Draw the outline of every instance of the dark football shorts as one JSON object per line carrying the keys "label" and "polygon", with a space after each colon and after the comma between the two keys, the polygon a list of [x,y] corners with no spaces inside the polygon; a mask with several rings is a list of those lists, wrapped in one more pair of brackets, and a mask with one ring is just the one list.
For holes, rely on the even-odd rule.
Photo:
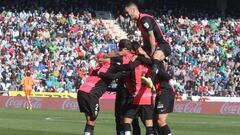
{"label": "dark football shorts", "polygon": [[127,104],[124,110],[124,117],[132,118],[133,119],[137,117],[140,117],[143,121],[153,119],[153,115],[154,109],[152,105],[141,105]]}
{"label": "dark football shorts", "polygon": [[80,111],[84,113],[90,117],[90,120],[96,120],[97,117],[99,112],[99,99],[97,97],[90,94],[82,91],[78,91],[77,98]]}
{"label": "dark football shorts", "polygon": [[127,92],[118,92],[116,93],[115,108],[115,116],[117,117],[118,116],[122,116],[124,111],[123,111],[128,101],[129,95]]}
{"label": "dark football shorts", "polygon": [[167,57],[171,55],[171,49],[170,45],[166,43],[167,44],[159,44],[156,49],[156,50],[160,50],[163,51],[163,52],[166,58]]}
{"label": "dark football shorts", "polygon": [[168,93],[163,93],[159,95],[159,93],[156,97],[155,102],[155,106],[154,110],[155,114],[164,114],[173,112],[174,105],[175,95],[175,94],[170,92]]}

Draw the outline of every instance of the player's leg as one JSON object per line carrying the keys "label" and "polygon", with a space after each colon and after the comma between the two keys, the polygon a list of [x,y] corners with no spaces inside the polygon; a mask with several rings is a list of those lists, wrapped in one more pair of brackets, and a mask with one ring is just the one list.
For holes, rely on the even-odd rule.
{"label": "player's leg", "polygon": [[146,135],[154,135],[156,134],[153,127],[153,106],[151,105],[145,105],[141,107],[140,112],[140,116],[142,120],[143,121],[146,128]]}
{"label": "player's leg", "polygon": [[156,50],[153,55],[152,60],[153,58],[153,63],[152,72],[149,78],[144,78],[143,76],[142,80],[147,84],[147,86],[153,89],[153,91],[155,90],[154,86],[156,77],[158,74],[161,67],[161,65],[164,59],[171,54],[171,47],[167,44],[162,44],[164,45],[160,45]]}
{"label": "player's leg", "polygon": [[157,119],[158,121],[158,116],[154,115],[153,118],[153,124],[154,130],[156,134],[161,135],[163,134],[160,128],[158,128],[159,126],[158,127],[158,123]]}
{"label": "player's leg", "polygon": [[30,98],[31,91],[29,90],[25,90],[25,96],[27,104],[26,110],[27,109],[28,110],[32,110],[32,106]]}
{"label": "player's leg", "polygon": [[166,93],[168,94],[158,95],[156,98],[156,102],[155,111],[157,118],[157,127],[155,127],[157,130],[158,134],[163,135],[171,135],[171,131],[167,123],[168,113],[169,113],[173,112],[174,100],[174,95],[171,93]]}
{"label": "player's leg", "polygon": [[159,133],[160,131],[162,135],[171,135],[171,131],[167,123],[168,113],[164,113],[166,114],[160,114],[159,113],[157,123],[158,123],[158,127]]}
{"label": "player's leg", "polygon": [[123,100],[122,95],[119,95],[122,93],[117,92],[116,96],[115,107],[115,118],[116,130],[116,134],[118,135],[122,135],[123,133],[123,118],[122,120],[123,115],[122,111],[124,103],[123,102],[124,98]]}
{"label": "player's leg", "polygon": [[[91,104],[90,106],[91,110],[90,113],[85,113],[87,123],[86,121],[86,123],[84,131],[84,135],[93,135],[94,133],[94,129],[96,122],[97,117],[99,112],[99,107],[98,103],[99,102]],[[93,107],[91,107],[93,104],[95,104],[95,106]]]}
{"label": "player's leg", "polygon": [[146,131],[146,135],[155,135],[155,132],[153,126],[153,120],[151,119],[147,120],[145,120]]}
{"label": "player's leg", "polygon": [[121,132],[123,132],[123,127],[122,118],[120,114],[116,114],[115,112],[115,119],[116,129],[116,133],[117,135],[121,135]]}
{"label": "player's leg", "polygon": [[94,128],[96,123],[96,119],[92,119],[90,115],[85,113],[86,121],[86,123],[84,131],[84,135],[93,135],[94,133]]}
{"label": "player's leg", "polygon": [[124,110],[122,111],[124,112],[123,123],[124,135],[131,135],[131,131],[132,131],[131,127],[133,119],[134,119],[138,117],[139,106],[137,105],[133,105],[131,101],[133,99],[129,99],[129,101],[125,106]]}
{"label": "player's leg", "polygon": [[124,122],[123,123],[124,135],[131,135],[131,130],[132,132],[131,127],[131,126],[133,119],[133,118],[126,117],[122,118],[125,120],[123,120]]}
{"label": "player's leg", "polygon": [[[94,133],[94,127],[96,123],[96,120],[98,116],[99,112],[99,99],[94,98],[93,96],[89,95],[90,99],[89,104],[90,109],[90,113],[88,117],[87,118],[87,123],[85,129],[85,135],[93,135]],[[92,134],[89,134],[90,133]]]}
{"label": "player's leg", "polygon": [[155,51],[155,52],[153,56],[153,64],[152,71],[150,77],[147,78],[143,77],[142,76],[142,80],[146,83],[149,88],[152,88],[153,91],[155,91],[154,85],[155,83],[155,79],[157,75],[159,72],[159,68],[162,61],[165,57],[164,53],[160,50],[159,50]]}
{"label": "player's leg", "polygon": [[132,129],[133,135],[141,135],[141,128],[140,127],[138,118],[134,118],[132,122]]}
{"label": "player's leg", "polygon": [[99,100],[96,98],[92,96],[87,93],[80,91],[78,91],[77,98],[80,111],[81,112],[85,114],[86,119],[86,123],[84,131],[84,135],[93,135],[97,117],[99,112]]}

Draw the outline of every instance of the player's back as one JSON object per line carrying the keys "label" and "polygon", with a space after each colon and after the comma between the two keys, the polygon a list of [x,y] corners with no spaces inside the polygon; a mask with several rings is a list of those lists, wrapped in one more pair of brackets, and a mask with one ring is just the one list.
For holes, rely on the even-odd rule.
{"label": "player's back", "polygon": [[22,85],[24,86],[24,90],[32,90],[32,86],[34,85],[34,82],[32,78],[27,76],[25,77],[24,77],[22,81]]}

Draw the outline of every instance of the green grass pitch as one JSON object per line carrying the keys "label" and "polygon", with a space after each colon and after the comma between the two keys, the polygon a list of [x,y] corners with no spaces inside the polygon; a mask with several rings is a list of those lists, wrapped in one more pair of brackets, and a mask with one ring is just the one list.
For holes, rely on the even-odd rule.
{"label": "green grass pitch", "polygon": [[[3,135],[83,135],[83,131],[85,124],[85,119],[83,114],[76,111],[50,110],[42,110],[36,109],[32,111],[27,111],[23,109],[6,109],[0,108],[0,134]],[[169,124],[171,128],[174,135],[240,135],[240,115],[230,115],[196,114],[173,113],[169,115]],[[112,111],[102,111],[99,115],[96,127],[95,128],[95,135],[115,135],[115,129],[114,116]],[[145,135],[145,129],[141,124],[142,130],[142,134]]]}

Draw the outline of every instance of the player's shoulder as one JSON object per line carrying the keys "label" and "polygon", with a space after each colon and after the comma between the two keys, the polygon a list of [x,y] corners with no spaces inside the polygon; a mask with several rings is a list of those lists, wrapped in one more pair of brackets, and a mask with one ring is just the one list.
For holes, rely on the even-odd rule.
{"label": "player's shoulder", "polygon": [[153,20],[152,17],[148,16],[143,16],[141,20],[141,22],[151,22]]}
{"label": "player's shoulder", "polygon": [[154,22],[153,18],[152,18],[149,16],[145,16],[141,19],[141,23],[144,28],[149,29],[150,27],[151,26],[152,26]]}

